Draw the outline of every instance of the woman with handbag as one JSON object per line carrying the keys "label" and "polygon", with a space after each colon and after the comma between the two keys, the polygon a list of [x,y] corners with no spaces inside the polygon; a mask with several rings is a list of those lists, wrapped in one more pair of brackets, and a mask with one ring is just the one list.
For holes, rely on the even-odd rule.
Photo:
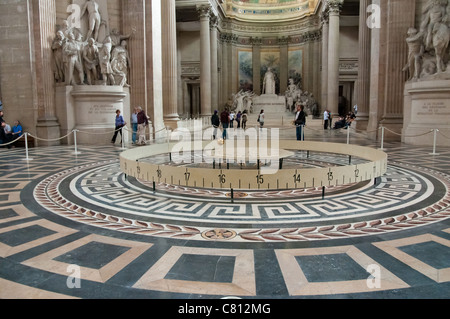
{"label": "woman with handbag", "polygon": [[126,124],[126,122],[124,120],[120,110],[117,110],[116,112],[115,125],[115,131],[113,137],[111,141],[112,144],[116,144],[115,143],[119,132],[121,136],[121,144],[123,139],[122,129]]}

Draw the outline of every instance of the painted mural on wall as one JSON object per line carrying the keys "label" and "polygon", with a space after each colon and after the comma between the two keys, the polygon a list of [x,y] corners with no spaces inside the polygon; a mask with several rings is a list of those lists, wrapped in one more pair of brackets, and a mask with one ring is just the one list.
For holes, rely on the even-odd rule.
{"label": "painted mural on wall", "polygon": [[303,77],[303,51],[300,49],[291,49],[288,53],[288,66],[289,70],[288,73],[288,77],[289,79],[293,79],[294,83],[300,87],[302,87]]}
{"label": "painted mural on wall", "polygon": [[275,90],[277,94],[280,92],[280,81],[279,77],[280,73],[280,50],[262,50],[261,53],[261,92],[263,88],[264,80],[265,76],[269,69],[270,68],[275,77]]}
{"label": "painted mural on wall", "polygon": [[249,91],[253,91],[253,55],[251,50],[240,50],[238,53],[239,68],[238,72],[239,82],[239,90]]}

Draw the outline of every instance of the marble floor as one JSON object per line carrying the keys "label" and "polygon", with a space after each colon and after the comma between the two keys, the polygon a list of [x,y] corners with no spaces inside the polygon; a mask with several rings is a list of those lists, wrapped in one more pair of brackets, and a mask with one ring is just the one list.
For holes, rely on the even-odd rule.
{"label": "marble floor", "polygon": [[[321,189],[237,192],[232,201],[227,191],[182,188],[171,185],[157,185],[156,190],[146,183],[123,175],[119,168],[119,156],[123,149],[117,145],[80,146],[76,155],[73,146],[31,148],[27,160],[24,148],[0,149],[0,298],[29,299],[206,299],[237,298],[248,299],[382,299],[450,298],[450,140],[448,146],[437,148],[437,154],[432,155],[433,148],[406,145],[396,142],[383,143],[389,158],[387,174],[376,181],[329,188],[323,198]],[[343,131],[306,130],[306,139],[346,144],[347,134]],[[308,165],[340,165],[347,159],[318,153],[305,160],[300,152],[290,163],[304,162]],[[354,133],[349,143],[377,148],[381,145]],[[294,131],[286,130],[283,138],[294,138]]]}

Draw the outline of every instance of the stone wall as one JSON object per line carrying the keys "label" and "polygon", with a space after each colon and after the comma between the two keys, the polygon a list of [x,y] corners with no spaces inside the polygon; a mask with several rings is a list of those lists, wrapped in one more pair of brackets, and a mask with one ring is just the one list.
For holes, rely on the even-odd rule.
{"label": "stone wall", "polygon": [[2,94],[5,116],[5,120],[12,125],[15,120],[21,120],[25,130],[35,133],[37,105],[34,79],[33,75],[35,70],[32,64],[32,46],[30,24],[33,18],[28,0],[2,0],[0,14],[0,85],[2,89]]}

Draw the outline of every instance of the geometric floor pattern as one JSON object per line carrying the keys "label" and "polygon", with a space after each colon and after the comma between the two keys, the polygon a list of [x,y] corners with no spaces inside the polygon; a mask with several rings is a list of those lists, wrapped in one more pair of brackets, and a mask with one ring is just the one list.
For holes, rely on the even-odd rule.
{"label": "geometric floor pattern", "polygon": [[[0,298],[85,299],[217,299],[231,297],[248,299],[333,298],[407,298],[450,298],[450,147],[438,147],[438,155],[430,155],[430,147],[417,147],[394,142],[384,144],[389,158],[387,175],[375,181],[329,188],[322,198],[322,189],[292,190],[269,192],[252,191],[237,193],[232,200],[228,191],[192,189],[160,184],[154,189],[144,182],[126,177],[119,171],[118,158],[123,149],[113,146],[79,147],[77,156],[71,146],[30,149],[28,162],[23,149],[0,149]],[[363,139],[352,138],[352,143],[373,147],[380,147]],[[328,141],[342,142],[342,136],[331,133],[325,137]]]}

